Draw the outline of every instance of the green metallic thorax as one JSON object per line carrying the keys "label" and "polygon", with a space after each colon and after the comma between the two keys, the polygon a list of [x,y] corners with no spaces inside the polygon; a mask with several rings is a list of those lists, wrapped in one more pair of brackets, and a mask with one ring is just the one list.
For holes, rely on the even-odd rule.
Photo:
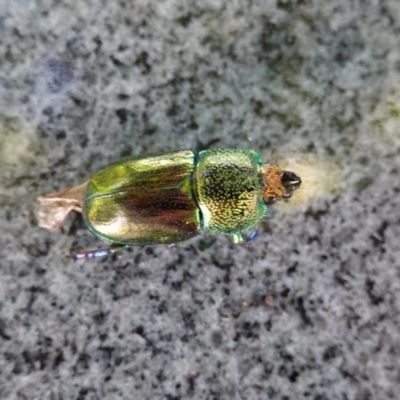
{"label": "green metallic thorax", "polygon": [[251,150],[218,150],[200,152],[195,174],[195,185],[198,203],[202,213],[204,227],[211,232],[236,236],[242,232],[253,228],[265,216],[267,209],[262,198],[262,183],[259,168],[262,162],[261,155]]}
{"label": "green metallic thorax", "polygon": [[90,230],[100,238],[116,243],[136,245],[178,243],[195,236],[206,230],[217,233],[232,235],[236,242],[242,239],[241,233],[254,227],[265,216],[267,209],[262,199],[262,179],[260,174],[261,156],[252,150],[210,150],[200,152],[196,161],[193,152],[185,150],[158,156],[122,159],[107,166],[94,175],[88,183],[83,209],[84,219]]}

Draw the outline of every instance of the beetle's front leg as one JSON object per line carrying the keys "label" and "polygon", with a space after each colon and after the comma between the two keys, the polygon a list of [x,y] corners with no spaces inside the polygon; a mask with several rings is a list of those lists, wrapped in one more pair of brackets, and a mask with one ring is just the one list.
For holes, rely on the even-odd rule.
{"label": "beetle's front leg", "polygon": [[236,244],[240,244],[246,246],[252,245],[256,239],[259,233],[259,228],[257,227],[248,232],[247,234],[243,232],[239,232],[232,235],[233,242]]}
{"label": "beetle's front leg", "polygon": [[251,246],[255,241],[257,238],[259,234],[259,227],[256,227],[250,231],[245,238],[243,245],[247,246]]}
{"label": "beetle's front leg", "polygon": [[100,257],[103,257],[107,255],[111,254],[129,247],[129,245],[118,244],[114,244],[107,248],[102,249],[86,250],[81,250],[74,253],[69,256],[66,257],[68,258],[72,258],[73,260],[88,259]]}

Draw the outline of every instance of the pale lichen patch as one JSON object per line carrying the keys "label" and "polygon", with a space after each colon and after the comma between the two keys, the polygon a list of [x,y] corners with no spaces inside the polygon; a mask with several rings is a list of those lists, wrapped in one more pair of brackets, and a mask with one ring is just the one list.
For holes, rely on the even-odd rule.
{"label": "pale lichen patch", "polygon": [[33,125],[15,118],[0,116],[0,165],[31,165],[40,149],[35,133]]}
{"label": "pale lichen patch", "polygon": [[370,124],[371,124],[373,134],[382,141],[389,146],[394,146],[400,142],[400,94],[389,96],[385,101],[380,102],[376,107],[372,115]]}
{"label": "pale lichen patch", "polygon": [[322,158],[314,154],[304,154],[298,153],[280,162],[280,167],[286,170],[291,171],[298,175],[302,181],[300,188],[298,188],[288,202],[281,202],[278,204],[286,205],[286,208],[296,210],[296,206],[312,204],[316,200],[329,196],[343,188],[344,182],[343,169],[339,160],[329,157]]}

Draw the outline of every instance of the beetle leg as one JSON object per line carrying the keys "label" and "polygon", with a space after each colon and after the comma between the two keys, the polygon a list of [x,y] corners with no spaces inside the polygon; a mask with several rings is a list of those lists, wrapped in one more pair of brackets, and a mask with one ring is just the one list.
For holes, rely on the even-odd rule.
{"label": "beetle leg", "polygon": [[258,236],[259,232],[259,228],[257,227],[253,229],[252,229],[246,237],[244,243],[242,244],[247,245],[252,245]]}
{"label": "beetle leg", "polygon": [[113,245],[112,245],[108,248],[89,250],[82,250],[74,253],[70,256],[67,258],[71,258],[74,260],[87,259],[101,257],[111,254],[129,247],[129,245],[115,244]]}
{"label": "beetle leg", "polygon": [[246,241],[244,238],[243,233],[239,232],[232,234],[232,239],[234,244],[240,244]]}
{"label": "beetle leg", "polygon": [[258,235],[259,231],[259,227],[257,227],[253,229],[247,234],[245,234],[242,232],[232,234],[232,238],[234,243],[237,244],[241,244],[245,246],[252,245],[256,239]]}

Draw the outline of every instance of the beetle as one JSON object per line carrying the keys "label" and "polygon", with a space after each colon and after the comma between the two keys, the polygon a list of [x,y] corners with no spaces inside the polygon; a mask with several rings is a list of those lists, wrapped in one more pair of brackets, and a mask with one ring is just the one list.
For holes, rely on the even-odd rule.
{"label": "beetle", "polygon": [[[156,156],[130,157],[119,160],[106,166],[93,175],[86,184],[74,188],[82,191],[82,198],[69,208],[81,211],[86,225],[95,236],[111,243],[111,247],[95,250],[83,250],[72,255],[74,259],[98,257],[135,245],[177,244],[207,231],[218,234],[230,235],[234,243],[248,244],[253,242],[258,232],[257,225],[267,214],[267,206],[281,199],[288,199],[301,184],[301,179],[295,173],[283,170],[277,166],[263,163],[261,155],[252,150],[229,149],[199,151],[198,155],[188,149]],[[39,198],[39,202],[48,199],[72,190],[71,189]]]}

